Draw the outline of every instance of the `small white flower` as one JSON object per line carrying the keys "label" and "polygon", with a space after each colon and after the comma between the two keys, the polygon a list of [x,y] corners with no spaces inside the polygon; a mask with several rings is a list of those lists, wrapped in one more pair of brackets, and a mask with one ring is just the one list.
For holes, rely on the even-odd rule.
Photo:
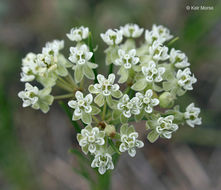
{"label": "small white flower", "polygon": [[[92,94],[89,94],[84,97],[82,92],[78,91],[77,91],[75,95],[76,99],[77,100],[72,100],[68,102],[69,107],[73,108],[74,110],[72,119],[75,120],[77,120],[82,119],[84,123],[90,123],[91,121],[91,117],[92,107],[91,105],[93,101],[93,97]],[[85,119],[89,119],[88,122],[86,121],[85,120]],[[85,118],[86,117],[88,118]]]}
{"label": "small white flower", "polygon": [[44,76],[44,77],[48,75],[48,73],[56,70],[57,69],[57,65],[55,61],[54,62],[54,57],[50,55],[45,53],[46,54],[42,53],[38,53],[40,54],[37,54],[37,58],[36,61],[39,67],[38,73],[41,77]]}
{"label": "small white flower", "polygon": [[116,45],[122,42],[123,38],[123,35],[121,30],[113,29],[115,30],[109,29],[104,33],[101,33],[100,35],[103,40],[106,44],[110,46],[115,45]]}
{"label": "small white flower", "polygon": [[24,82],[28,82],[34,80],[38,71],[37,70],[38,64],[37,66],[36,59],[37,55],[33,53],[28,53],[25,58],[22,59],[22,64],[21,81]]}
{"label": "small white flower", "polygon": [[133,115],[131,114],[138,115],[140,114],[141,105],[140,107],[140,102],[138,97],[133,97],[131,100],[127,94],[125,94],[120,100],[118,104],[117,105],[118,110],[121,110],[123,115],[127,118],[129,118]]}
{"label": "small white flower", "polygon": [[150,89],[146,91],[144,95],[142,93],[138,92],[136,93],[136,97],[138,97],[142,104],[142,107],[144,107],[144,111],[147,113],[152,113],[153,109],[153,107],[158,105],[159,104],[159,100],[157,98],[153,98],[153,91]]}
{"label": "small white flower", "polygon": [[93,55],[93,53],[89,51],[88,47],[86,46],[88,45],[83,44],[83,45],[75,47],[70,47],[70,53],[69,60],[74,63],[78,65],[82,65],[86,64],[90,60]]}
{"label": "small white flower", "polygon": [[18,93],[18,95],[23,101],[23,107],[27,107],[33,105],[37,103],[39,99],[38,94],[39,96],[39,90],[35,85],[34,87],[29,83],[25,83],[25,91],[22,91]]}
{"label": "small white flower", "polygon": [[195,107],[194,103],[191,103],[186,109],[186,113],[185,111],[184,116],[188,125],[192,127],[195,127],[195,125],[201,125],[202,123],[202,118],[199,117],[200,112],[200,108]]}
{"label": "small white flower", "polygon": [[118,51],[119,59],[117,59],[115,60],[115,64],[119,66],[123,66],[125,69],[129,69],[134,65],[136,65],[139,61],[139,57],[136,56],[136,51],[135,49],[131,49],[131,50],[127,52],[122,49],[119,49]]}
{"label": "small white flower", "polygon": [[39,90],[36,86],[32,86],[31,84],[27,83],[25,83],[25,90],[18,93],[19,99],[20,97],[23,101],[23,107],[27,107],[30,106],[34,109],[40,109],[45,113],[47,113],[49,110],[49,105],[51,105],[53,101],[54,97],[50,95],[51,89],[52,88],[44,88],[43,90]]}
{"label": "small white flower", "polygon": [[70,47],[70,53],[69,60],[74,64],[72,68],[75,71],[74,74],[75,81],[78,83],[82,80],[85,75],[87,78],[92,80],[95,79],[95,75],[94,74],[93,69],[97,68],[98,65],[94,63],[91,63],[90,60],[92,58],[93,54],[94,53],[90,52],[88,46],[86,44],[80,45],[79,45],[75,47]]}
{"label": "small white flower", "polygon": [[141,36],[143,32],[144,29],[139,27],[137,24],[127,24],[123,27],[120,27],[121,31],[122,31],[124,36],[130,38],[137,38]]}
{"label": "small white flower", "polygon": [[120,98],[122,96],[122,92],[118,89],[120,88],[118,84],[114,84],[115,78],[115,73],[114,75],[113,73],[109,75],[107,79],[103,76],[104,75],[98,74],[97,77],[98,83],[89,86],[88,90],[92,93],[97,95],[94,100],[96,104],[100,106],[100,107],[104,105],[105,101],[106,100],[109,106],[112,107],[113,105],[113,103],[112,96],[116,98]]}
{"label": "small white flower", "polygon": [[163,80],[162,75],[164,74],[165,70],[165,68],[163,67],[159,67],[158,69],[154,61],[151,60],[148,64],[148,66],[142,66],[142,72],[145,77],[146,81],[149,82],[161,82]]}
{"label": "small white flower", "polygon": [[155,40],[159,41],[160,43],[164,43],[164,42],[169,40],[173,37],[170,33],[169,29],[168,29],[165,27],[161,25],[158,25],[158,26],[154,24],[151,31],[147,30],[145,32],[145,40],[146,40],[148,44],[152,44]]}
{"label": "small white flower", "polygon": [[114,165],[113,163],[111,154],[107,152],[104,150],[100,150],[96,152],[94,159],[91,164],[91,167],[94,168],[98,168],[99,173],[103,175],[107,170],[112,170],[114,169]]}
{"label": "small white flower", "polygon": [[179,86],[184,88],[186,90],[191,90],[193,89],[192,84],[196,83],[197,79],[196,79],[193,74],[191,77],[191,73],[190,68],[186,68],[186,69],[182,71],[183,70],[178,70],[177,74],[176,76],[178,80],[178,84]]}
{"label": "small white flower", "polygon": [[104,131],[100,131],[98,127],[91,128],[93,127],[90,125],[89,125],[82,129],[80,135],[78,132],[77,137],[77,139],[81,147],[83,152],[86,154],[89,152],[93,154],[98,150],[100,146],[104,145],[105,141],[104,139],[105,135]]}
{"label": "small white flower", "polygon": [[168,51],[168,47],[162,45],[162,43],[158,41],[154,41],[152,45],[152,46],[149,47],[149,52],[151,56],[152,56],[154,60],[160,61],[164,61],[169,58]]}
{"label": "small white flower", "polygon": [[58,56],[60,50],[64,48],[64,42],[63,40],[59,41],[61,40],[54,40],[51,42],[47,42],[45,46],[44,48],[43,46],[42,53],[44,54],[48,54],[56,57],[57,56]]}
{"label": "small white flower", "polygon": [[89,30],[88,27],[84,27],[82,26],[78,28],[72,28],[70,31],[70,33],[66,34],[68,38],[72,41],[76,41],[77,42],[82,41],[82,40],[87,38],[89,34]]}
{"label": "small white flower", "polygon": [[57,40],[53,40],[52,42],[47,42],[45,46],[45,47],[42,48],[42,53],[37,54],[36,61],[36,62],[38,66],[38,74],[41,76],[47,76],[49,72],[54,71],[56,71],[58,67],[58,60],[59,52],[64,46],[64,42],[62,39],[61,41]]}
{"label": "small white flower", "polygon": [[61,76],[66,76],[68,73],[67,68],[71,66],[71,65],[59,51],[64,47],[64,41],[54,40],[50,42],[45,43],[47,44],[42,49],[42,53],[37,54],[29,53],[22,61],[22,66],[21,81],[23,82],[27,82],[31,81],[35,79],[39,82],[45,87],[51,87],[55,85],[58,75]]}
{"label": "small white flower", "polygon": [[138,138],[138,133],[136,132],[135,131],[133,126],[130,126],[129,128],[128,124],[125,124],[121,126],[120,133],[121,139],[121,143],[119,147],[119,151],[121,152],[125,152],[128,151],[128,154],[132,157],[134,157],[136,154],[136,148],[142,148],[144,145],[144,143],[136,138]]}
{"label": "small white flower", "polygon": [[173,115],[171,115],[164,117],[160,117],[157,121],[156,132],[162,137],[169,139],[172,137],[172,132],[176,131],[178,129],[178,125],[173,123],[174,117]]}
{"label": "small white flower", "polygon": [[173,47],[170,52],[170,59],[171,63],[175,65],[175,67],[180,68],[184,68],[190,66],[190,62],[189,64],[188,59],[186,55],[184,55],[186,54],[182,52],[179,50],[175,50]]}
{"label": "small white flower", "polygon": [[107,79],[103,76],[104,75],[98,74],[97,77],[98,83],[93,85],[94,87],[94,91],[92,92],[96,94],[98,93],[102,93],[103,96],[108,96],[112,94],[114,92],[118,91],[120,87],[119,86],[118,84],[114,84],[115,78],[115,73],[114,75],[113,73],[109,75]]}

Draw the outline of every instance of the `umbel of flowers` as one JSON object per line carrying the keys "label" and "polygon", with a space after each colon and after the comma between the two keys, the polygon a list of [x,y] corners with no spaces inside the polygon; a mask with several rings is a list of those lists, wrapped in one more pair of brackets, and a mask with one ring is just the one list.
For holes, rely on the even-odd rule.
{"label": "umbel of flowers", "polygon": [[[182,51],[174,49],[172,45],[176,39],[173,36],[168,29],[160,25],[153,25],[151,30],[146,30],[140,27],[136,24],[127,24],[117,29],[109,29],[100,35],[107,47],[104,51],[105,55],[105,59],[103,63],[96,62],[94,57],[95,51],[92,45],[91,33],[87,27],[72,28],[67,36],[71,43],[70,52],[68,56],[64,56],[61,51],[64,47],[64,41],[55,40],[51,42],[47,42],[40,53],[28,53],[22,61],[21,82],[25,82],[25,90],[18,93],[18,95],[23,101],[23,107],[30,106],[35,109],[39,109],[47,113],[54,100],[67,99],[66,103],[73,112],[72,120],[76,122],[81,127],[77,135],[77,139],[84,154],[88,154],[92,155],[93,159],[91,163],[91,168],[97,168],[99,173],[103,174],[108,170],[114,170],[113,156],[126,152],[133,158],[136,154],[136,150],[143,147],[144,143],[140,139],[133,124],[142,120],[146,120],[147,138],[152,144],[159,138],[170,139],[174,133],[181,126],[186,124],[191,127],[201,124],[200,109],[195,107],[194,103],[189,104],[186,109],[182,110],[176,104],[177,99],[188,91],[193,90],[193,84],[197,81],[190,69],[190,64],[186,55]],[[97,74],[97,67],[102,64],[106,64],[108,68],[109,72],[104,74]],[[58,88],[66,92],[60,95],[54,95],[54,88]],[[144,39],[142,43],[137,43],[137,39],[141,37],[144,33]],[[112,72],[116,70],[116,74]]]}

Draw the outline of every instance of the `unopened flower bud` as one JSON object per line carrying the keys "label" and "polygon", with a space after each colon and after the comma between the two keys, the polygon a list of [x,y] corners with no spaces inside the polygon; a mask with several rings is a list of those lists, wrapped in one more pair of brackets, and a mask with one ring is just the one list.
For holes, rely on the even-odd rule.
{"label": "unopened flower bud", "polygon": [[116,134],[116,130],[114,125],[106,125],[106,126],[104,131],[106,135],[111,137],[112,139]]}
{"label": "unopened flower bud", "polygon": [[171,108],[173,106],[174,102],[174,97],[171,93],[167,92],[162,93],[159,97],[160,103],[160,107],[165,108]]}

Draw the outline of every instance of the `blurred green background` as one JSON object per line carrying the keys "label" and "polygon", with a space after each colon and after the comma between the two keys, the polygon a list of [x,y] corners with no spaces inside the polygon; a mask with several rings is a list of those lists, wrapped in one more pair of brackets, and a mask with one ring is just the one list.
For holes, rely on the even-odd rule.
{"label": "blurred green background", "polygon": [[[109,28],[116,28],[127,23],[136,23],[145,28],[151,29],[152,24],[162,24],[169,28],[172,34],[181,38],[173,45],[185,52],[189,58],[192,70],[198,79],[193,91],[188,93],[178,101],[183,108],[193,101],[202,109],[203,125],[193,129],[184,126],[175,135],[172,141],[161,140],[153,145],[147,142],[145,147],[133,161],[126,156],[122,157],[113,176],[112,189],[175,189],[221,189],[221,99],[221,36],[221,0],[157,0],[153,1],[147,0],[69,0],[0,0],[0,7],[0,190],[51,190],[88,189],[87,183],[70,169],[73,165],[77,167],[76,159],[68,153],[68,148],[77,146],[74,130],[63,112],[55,102],[47,116],[29,108],[23,109],[21,101],[16,95],[25,86],[19,81],[20,75],[21,59],[30,51],[37,53],[46,42],[55,39],[64,39],[70,45],[65,35],[71,27],[83,25],[89,27],[92,32],[94,40],[99,47],[96,55],[96,59],[99,66],[99,72],[105,72],[104,56],[103,51],[105,47],[100,38],[99,34]],[[214,11],[186,11],[186,5],[206,5],[214,6]],[[145,130],[139,129],[143,136],[145,141]],[[68,56],[68,47],[64,51]]]}

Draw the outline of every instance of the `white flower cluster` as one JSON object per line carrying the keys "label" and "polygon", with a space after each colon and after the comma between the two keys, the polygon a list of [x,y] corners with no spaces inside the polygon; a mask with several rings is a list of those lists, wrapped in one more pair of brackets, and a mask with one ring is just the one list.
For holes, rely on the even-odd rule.
{"label": "white flower cluster", "polygon": [[125,26],[121,27],[120,28],[120,29],[125,37],[132,38],[137,38],[141,36],[144,30],[145,29],[141,28],[136,24],[126,24]]}
{"label": "white flower cluster", "polygon": [[77,43],[75,47],[70,47],[70,54],[69,59],[73,64],[72,69],[74,70],[74,74],[75,82],[78,83],[82,80],[85,75],[88,79],[95,79],[95,75],[94,74],[93,69],[97,68],[98,65],[94,63],[91,62],[92,56],[93,56],[93,52],[90,51],[88,46],[83,40],[87,39],[89,35],[89,29],[82,26],[83,27],[77,28],[72,28],[69,34],[67,34],[67,37],[72,41],[76,41]]}
{"label": "white flower cluster", "polygon": [[[144,147],[144,143],[138,139],[138,134],[133,126],[128,123],[145,120],[148,133],[147,137],[150,142],[156,141],[159,137],[163,138],[170,139],[175,131],[186,122],[191,128],[201,124],[202,120],[199,116],[201,110],[192,103],[188,106],[184,112],[181,112],[178,105],[174,105],[178,97],[184,95],[186,91],[193,90],[193,85],[197,80],[190,70],[190,64],[185,53],[170,47],[175,40],[168,29],[161,25],[153,25],[152,30],[145,30],[136,24],[127,24],[117,29],[108,29],[105,33],[99,34],[108,47],[105,51],[106,56],[105,59],[106,63],[109,67],[108,75],[97,74],[97,68],[99,64],[95,61],[94,52],[95,51],[92,44],[91,33],[87,27],[72,28],[67,35],[68,39],[75,43],[74,46],[69,48],[70,52],[67,60],[60,51],[64,48],[64,42],[56,40],[49,42],[42,48],[42,52],[38,54],[30,53],[22,60],[22,66],[21,81],[26,82],[24,91],[19,92],[18,96],[23,100],[23,107],[30,106],[35,109],[41,109],[44,113],[48,112],[50,106],[55,99],[68,99],[68,106],[62,104],[68,114],[73,111],[72,119],[74,126],[78,132],[77,139],[83,152],[92,156],[91,165],[92,168],[97,168],[99,173],[103,174],[108,170],[114,170],[114,156],[127,152],[133,158],[136,154],[136,149]],[[69,93],[56,96],[51,95],[52,88],[54,85]],[[35,80],[40,83],[43,88],[43,90],[29,83]],[[137,39],[141,37],[144,32],[144,43],[137,43]],[[115,70],[119,78],[113,73]]]}
{"label": "white flower cluster", "polygon": [[59,51],[64,48],[64,41],[53,40],[55,41],[45,43],[47,44],[42,49],[42,53],[36,54],[32,53],[28,53],[24,59],[22,61],[22,66],[21,81],[24,82],[29,82],[34,80],[35,79],[43,85],[43,86],[50,87],[54,86],[59,75],[60,76],[66,76],[68,73],[67,68],[70,67],[70,64]]}
{"label": "white flower cluster", "polygon": [[169,30],[163,26],[162,25],[158,25],[158,26],[154,24],[151,31],[147,30],[145,32],[145,39],[148,44],[152,44],[155,41],[159,41],[157,42],[163,43],[173,38],[173,36],[171,35]]}
{"label": "white flower cluster", "polygon": [[89,31],[88,27],[84,27],[82,26],[78,28],[76,27],[71,29],[70,31],[71,32],[67,34],[67,37],[72,41],[80,42],[81,41],[88,38],[89,32]]}
{"label": "white flower cluster", "polygon": [[137,97],[133,97],[131,100],[127,94],[125,94],[121,99],[117,105],[118,111],[119,109],[122,113],[122,117],[123,116],[127,118],[129,118],[133,115],[132,114],[136,115],[140,114],[140,108],[141,110],[139,98]]}
{"label": "white flower cluster", "polygon": [[91,116],[94,115],[98,114],[101,111],[96,107],[91,105],[93,101],[93,96],[90,94],[89,94],[84,97],[82,92],[78,91],[77,91],[75,95],[76,99],[77,100],[72,100],[68,102],[69,107],[73,108],[74,110],[74,111],[73,115],[72,120],[77,120],[81,119],[85,124],[90,124],[92,120]]}
{"label": "white flower cluster", "polygon": [[166,117],[161,117],[157,120],[157,124],[156,131],[159,135],[165,138],[170,139],[172,136],[172,132],[176,131],[178,129],[178,125],[173,123],[174,117],[173,115],[170,115]]}
{"label": "white flower cluster", "polygon": [[138,136],[138,133],[137,133],[132,125],[130,126],[127,125],[129,124],[123,124],[121,127],[120,132],[121,140],[120,138],[121,143],[119,147],[119,151],[122,152],[128,151],[128,154],[132,157],[134,157],[136,154],[136,148],[141,148],[145,145],[144,144],[141,140],[137,140]]}
{"label": "white flower cluster", "polygon": [[[45,114],[49,109],[49,105],[51,105],[53,101],[53,96],[50,96],[50,100],[48,100],[49,95],[51,91],[51,88],[55,85],[57,80],[60,76],[63,77],[67,76],[68,74],[67,68],[71,66],[70,64],[60,52],[60,51],[64,46],[64,41],[54,40],[54,41],[46,43],[42,49],[42,53],[36,54],[32,53],[28,53],[24,59],[22,59],[22,63],[21,82],[30,82],[34,80],[38,81],[44,88],[39,91],[38,99],[37,103],[34,103],[32,98],[29,100],[33,103],[27,104],[27,96],[33,96],[37,94],[38,87],[34,86],[32,91],[31,84],[27,83],[25,84],[26,90],[19,93],[19,97],[23,99],[24,103],[23,106],[31,106],[35,109],[41,109]],[[30,93],[32,95],[26,95]]]}
{"label": "white flower cluster", "polygon": [[53,101],[54,98],[51,94],[50,96],[51,88],[49,87],[42,89],[44,90],[39,90],[35,85],[34,87],[29,83],[25,83],[25,90],[18,93],[19,99],[20,97],[23,101],[23,107],[27,107],[30,106],[35,109],[37,110],[40,109],[45,113],[47,113],[49,109],[49,105],[51,105]]}
{"label": "white flower cluster", "polygon": [[98,74],[97,77],[98,83],[89,86],[89,91],[93,94],[97,94],[95,98],[95,103],[100,107],[104,105],[106,100],[109,106],[112,107],[112,96],[115,98],[119,98],[122,96],[122,92],[118,89],[120,88],[118,84],[114,84],[115,79],[115,75],[113,73],[109,75],[107,79],[103,76],[104,75]]}
{"label": "white flower cluster", "polygon": [[103,40],[106,44],[111,46],[116,45],[122,42],[123,38],[123,34],[121,30],[116,30],[118,29],[112,30],[113,29],[109,29],[104,33],[103,33],[100,35]]}

